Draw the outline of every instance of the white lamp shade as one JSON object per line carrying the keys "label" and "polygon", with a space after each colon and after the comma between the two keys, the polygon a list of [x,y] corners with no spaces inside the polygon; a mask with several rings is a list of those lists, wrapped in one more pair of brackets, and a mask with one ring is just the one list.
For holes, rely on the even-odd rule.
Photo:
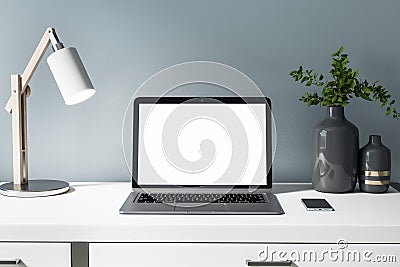
{"label": "white lamp shade", "polygon": [[77,51],[74,47],[67,48],[63,48],[51,54],[47,59],[48,64],[63,97],[66,105],[73,105],[85,101],[95,94],[95,90],[86,71]]}

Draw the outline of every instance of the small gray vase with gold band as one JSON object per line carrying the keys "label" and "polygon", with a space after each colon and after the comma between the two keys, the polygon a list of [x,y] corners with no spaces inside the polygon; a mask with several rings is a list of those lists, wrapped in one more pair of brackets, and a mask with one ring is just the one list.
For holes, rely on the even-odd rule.
{"label": "small gray vase with gold band", "polygon": [[359,158],[359,182],[360,190],[364,192],[373,193],[384,193],[388,190],[390,181],[391,163],[391,153],[389,149],[383,145],[381,140],[381,136],[377,135],[370,135],[368,144],[360,149]]}

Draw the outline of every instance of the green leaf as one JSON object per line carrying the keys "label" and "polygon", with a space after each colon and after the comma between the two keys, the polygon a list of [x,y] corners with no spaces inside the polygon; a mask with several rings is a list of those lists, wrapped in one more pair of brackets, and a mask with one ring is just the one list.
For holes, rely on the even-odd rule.
{"label": "green leaf", "polygon": [[331,102],[325,99],[326,100],[321,101],[321,104],[324,106],[328,106],[332,103]]}
{"label": "green leaf", "polygon": [[361,89],[367,94],[369,94],[373,91],[371,89],[365,86]]}
{"label": "green leaf", "polygon": [[371,99],[370,99],[368,95],[363,93],[362,92],[361,96],[364,100],[371,101],[373,100]]}

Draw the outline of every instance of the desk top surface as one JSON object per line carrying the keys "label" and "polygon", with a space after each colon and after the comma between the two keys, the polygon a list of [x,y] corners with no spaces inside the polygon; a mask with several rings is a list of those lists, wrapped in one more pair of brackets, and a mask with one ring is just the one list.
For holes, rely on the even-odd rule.
{"label": "desk top surface", "polygon": [[[310,189],[309,185],[293,184],[277,184],[274,189],[285,212],[285,215],[119,215],[119,209],[131,191],[130,183],[72,183],[70,192],[56,196],[43,198],[25,199],[0,196],[0,241],[42,241],[57,242],[70,241],[93,242],[272,242],[333,243],[340,239],[355,243],[400,243],[400,193],[391,188],[387,194],[370,194],[358,192],[343,194],[326,194]],[[301,198],[325,198],[335,208],[335,212],[307,212],[301,202]]]}

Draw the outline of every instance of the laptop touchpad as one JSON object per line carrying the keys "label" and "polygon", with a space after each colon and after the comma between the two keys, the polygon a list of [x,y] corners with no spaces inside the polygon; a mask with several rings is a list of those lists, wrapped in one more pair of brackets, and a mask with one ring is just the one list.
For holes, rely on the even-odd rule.
{"label": "laptop touchpad", "polygon": [[175,206],[175,211],[185,211],[189,213],[203,213],[222,212],[227,211],[227,209],[226,204],[207,204],[209,205],[195,206],[184,207],[180,206]]}

